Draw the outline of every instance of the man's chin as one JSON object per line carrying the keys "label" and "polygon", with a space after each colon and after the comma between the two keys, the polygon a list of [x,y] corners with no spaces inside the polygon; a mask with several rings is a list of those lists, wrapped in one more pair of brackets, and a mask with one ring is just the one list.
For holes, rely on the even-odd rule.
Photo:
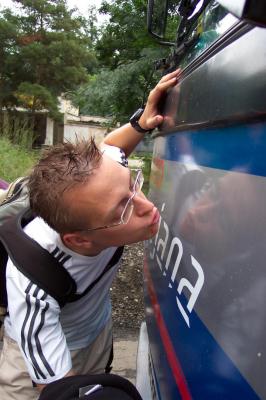
{"label": "man's chin", "polygon": [[155,224],[151,226],[150,226],[143,235],[141,235],[137,238],[134,239],[136,240],[129,240],[123,245],[128,245],[144,241],[148,240],[155,236],[157,234],[159,226],[159,224]]}

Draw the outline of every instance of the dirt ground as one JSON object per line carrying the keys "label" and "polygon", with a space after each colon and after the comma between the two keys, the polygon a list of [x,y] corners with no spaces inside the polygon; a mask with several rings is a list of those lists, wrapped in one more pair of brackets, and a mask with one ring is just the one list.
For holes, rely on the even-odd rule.
{"label": "dirt ground", "polygon": [[126,245],[119,270],[111,289],[111,295],[113,307],[114,336],[120,336],[127,333],[137,333],[144,318],[143,287],[143,243],[138,243],[127,247]]}

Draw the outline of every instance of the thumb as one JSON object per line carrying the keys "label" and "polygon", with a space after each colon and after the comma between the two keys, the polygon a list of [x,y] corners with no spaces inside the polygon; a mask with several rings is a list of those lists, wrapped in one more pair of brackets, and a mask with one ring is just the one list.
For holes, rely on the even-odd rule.
{"label": "thumb", "polygon": [[162,123],[164,118],[163,117],[162,115],[157,115],[155,116],[151,118],[150,117],[149,124],[151,128],[155,128],[156,127]]}

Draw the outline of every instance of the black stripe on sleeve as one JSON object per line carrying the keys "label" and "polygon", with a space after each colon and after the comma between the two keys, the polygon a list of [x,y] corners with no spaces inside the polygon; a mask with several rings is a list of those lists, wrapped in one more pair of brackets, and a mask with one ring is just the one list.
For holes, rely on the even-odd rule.
{"label": "black stripe on sleeve", "polygon": [[[39,355],[50,376],[55,376],[55,374],[44,355],[42,349],[40,341],[38,336],[43,326],[44,326],[45,316],[46,311],[49,309],[49,303],[46,303],[46,304],[43,310],[42,308],[41,315],[41,320],[39,325],[36,331],[34,336],[36,345],[38,352]],[[44,299],[48,296],[46,295],[48,294],[44,293],[40,300],[46,300]]]}
{"label": "black stripe on sleeve", "polygon": [[[32,335],[34,326],[36,319],[37,316],[40,309],[40,300],[38,299],[36,299],[35,306],[35,308],[31,319],[27,337],[27,341],[29,354],[31,361],[34,367],[42,378],[45,379],[46,377],[39,366],[34,354],[31,339],[32,341]],[[29,297],[29,295],[25,296],[28,297]],[[34,294],[36,291],[35,289]],[[39,290],[38,287],[37,290]]]}
{"label": "black stripe on sleeve", "polygon": [[[26,325],[30,315],[31,309],[31,307],[30,298],[28,294],[33,284],[30,282],[25,291],[26,295],[26,300],[27,308],[25,317],[21,330],[21,346],[24,353],[27,358],[26,350],[25,341],[25,331]],[[33,365],[33,368],[36,378],[39,379],[39,375],[35,367]]]}
{"label": "black stripe on sleeve", "polygon": [[[45,357],[43,353],[41,344],[38,336],[41,330],[44,325],[45,318],[45,314],[49,308],[49,303],[46,303],[45,307],[41,310],[40,321],[39,325],[36,330],[34,337],[39,358],[40,358],[43,364],[50,376],[56,376],[53,370]],[[40,374],[41,376],[41,371],[33,352],[31,341],[32,337],[33,330],[38,314],[40,310],[40,304],[41,306],[40,300],[44,301],[48,294],[44,293],[40,299],[36,298],[36,302],[34,314],[33,314],[28,334],[28,345],[30,354],[33,364]],[[34,292],[33,296],[37,297],[38,293],[40,293],[40,289],[37,287]]]}
{"label": "black stripe on sleeve", "polygon": [[55,374],[47,360],[44,355],[42,349],[40,341],[38,335],[44,325],[45,318],[45,314],[49,307],[49,305],[47,302],[43,310],[42,308],[41,315],[41,320],[39,325],[34,336],[37,350],[40,358],[42,360],[43,364],[45,367],[50,376],[55,376]]}
{"label": "black stripe on sleeve", "polygon": [[[28,298],[26,296],[26,300],[27,308],[25,317],[22,325],[21,332],[21,345],[24,353],[26,356],[25,343],[25,328],[30,315],[31,307],[31,305]],[[29,284],[25,291],[26,295],[27,295],[29,292],[32,286],[32,283],[29,283]]]}

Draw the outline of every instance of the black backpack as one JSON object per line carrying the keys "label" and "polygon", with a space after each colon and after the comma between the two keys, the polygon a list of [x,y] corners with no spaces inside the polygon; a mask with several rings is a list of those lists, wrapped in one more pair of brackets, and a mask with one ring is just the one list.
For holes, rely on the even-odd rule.
{"label": "black backpack", "polygon": [[79,294],[76,293],[76,283],[61,263],[46,250],[42,248],[39,244],[24,233],[23,228],[35,218],[29,207],[28,196],[27,181],[24,179],[13,185],[12,193],[4,200],[0,206],[0,314],[3,316],[6,312],[7,304],[6,281],[6,263],[9,256],[14,264],[23,274],[58,301],[60,307],[63,307],[66,303],[76,301],[85,295],[98,283],[105,273],[111,269],[118,262],[122,255],[123,251],[123,247],[119,247],[114,254],[99,277],[89,285],[83,293]]}
{"label": "black backpack", "polygon": [[41,393],[39,400],[76,400],[81,399],[86,400],[142,400],[141,396],[133,384],[126,379],[114,374],[103,374],[99,375],[79,375],[63,378],[47,385]]}

